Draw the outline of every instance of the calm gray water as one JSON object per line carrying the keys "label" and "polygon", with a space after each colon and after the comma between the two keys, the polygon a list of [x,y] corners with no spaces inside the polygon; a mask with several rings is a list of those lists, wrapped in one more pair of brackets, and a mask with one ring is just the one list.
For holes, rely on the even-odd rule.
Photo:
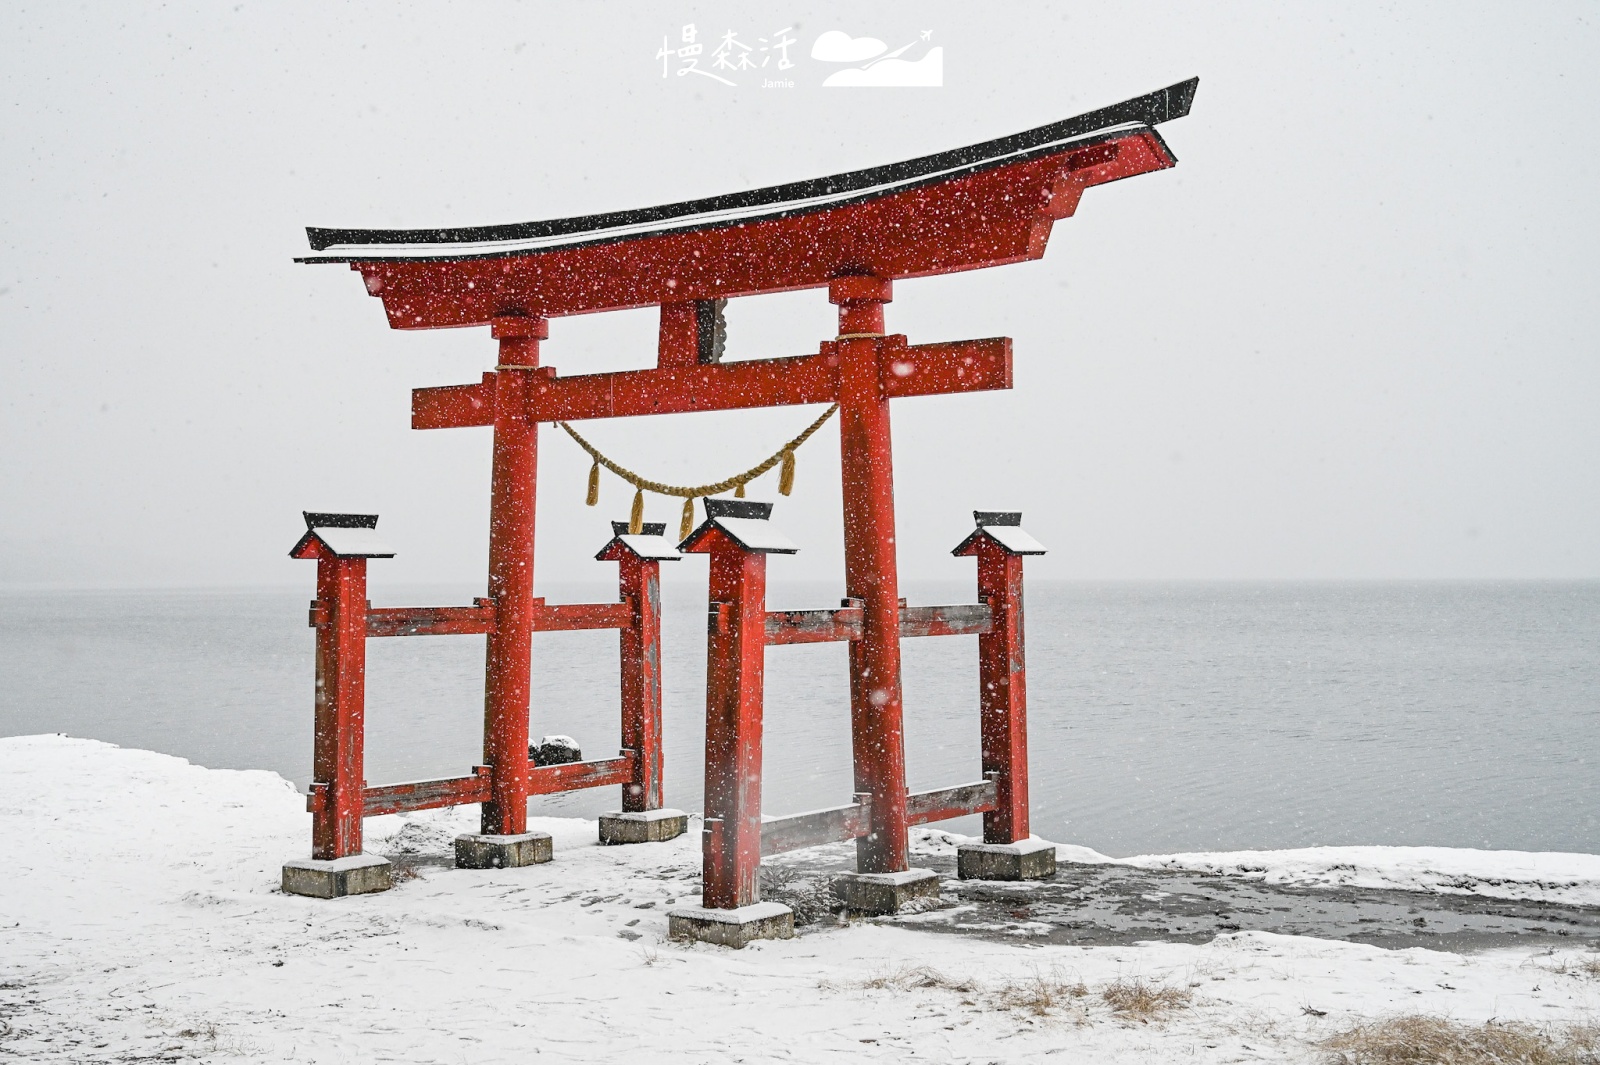
{"label": "calm gray water", "polygon": [[[1600,582],[1494,583],[1031,583],[1027,617],[1035,832],[1112,853],[1373,843],[1600,852]],[[173,753],[210,767],[274,769],[304,786],[310,763],[312,636],[305,624],[307,593],[53,593],[0,595],[0,734],[60,732]],[[482,637],[380,639],[369,642],[368,781],[375,783],[463,773],[481,757]],[[851,794],[844,648],[835,644],[769,650],[765,800],[769,814],[847,802]],[[909,771],[913,789],[977,778],[975,636],[905,641]],[[607,757],[616,748],[616,634],[567,632],[538,639],[533,732],[575,735],[589,757]],[[703,587],[666,588],[666,717],[669,803],[699,809],[704,672]],[[377,605],[467,603],[473,589],[374,589]],[[543,812],[592,814],[616,804],[615,788],[537,801]],[[836,603],[837,587],[775,586],[772,608]],[[912,604],[970,601],[970,585],[908,587]],[[614,597],[614,588],[552,587],[551,602]]]}

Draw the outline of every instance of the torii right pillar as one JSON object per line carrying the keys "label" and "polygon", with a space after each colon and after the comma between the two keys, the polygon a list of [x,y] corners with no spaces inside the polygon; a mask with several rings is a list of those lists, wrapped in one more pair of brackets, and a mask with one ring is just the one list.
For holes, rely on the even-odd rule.
{"label": "torii right pillar", "polygon": [[957,556],[976,556],[979,599],[990,608],[990,631],[979,636],[979,654],[981,765],[985,778],[995,784],[995,808],[983,814],[984,843],[958,846],[958,875],[963,879],[1012,880],[1038,879],[1055,874],[1056,845],[1031,837],[1029,821],[1028,763],[1023,591],[1023,557],[1044,554],[1046,549],[1021,528],[1021,512],[974,511],[976,529],[951,552]]}

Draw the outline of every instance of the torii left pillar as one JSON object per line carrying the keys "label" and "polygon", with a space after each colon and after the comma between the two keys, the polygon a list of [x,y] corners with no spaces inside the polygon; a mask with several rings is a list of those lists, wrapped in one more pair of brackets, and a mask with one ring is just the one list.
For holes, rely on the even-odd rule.
{"label": "torii left pillar", "polygon": [[481,834],[465,836],[458,840],[473,856],[473,866],[512,867],[538,863],[548,854],[549,836],[525,831],[530,788],[529,729],[532,642],[536,602],[533,595],[538,423],[528,416],[529,400],[538,384],[554,374],[539,366],[539,341],[548,337],[548,323],[544,318],[510,314],[493,318],[492,335],[500,344],[494,381],[495,412],[492,468],[488,592],[495,609],[495,629],[486,640],[484,762],[490,769],[490,800],[481,807]]}

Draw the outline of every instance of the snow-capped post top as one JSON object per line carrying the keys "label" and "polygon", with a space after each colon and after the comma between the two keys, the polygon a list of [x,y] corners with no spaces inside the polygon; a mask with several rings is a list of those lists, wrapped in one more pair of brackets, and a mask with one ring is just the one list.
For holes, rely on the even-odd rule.
{"label": "snow-capped post top", "polygon": [[1021,556],[1028,555],[1042,555],[1046,553],[1045,547],[1021,528],[1021,511],[973,511],[976,527],[951,553],[956,556],[976,555],[980,541],[987,540],[1008,554]]}
{"label": "snow-capped post top", "polygon": [[618,550],[626,550],[643,561],[677,561],[681,557],[672,542],[665,537],[665,523],[646,522],[642,524],[640,534],[630,534],[628,521],[611,521],[614,535],[595,557],[601,561],[616,561]]}
{"label": "snow-capped post top", "polygon": [[308,529],[290,552],[290,557],[299,559],[323,557],[346,558],[393,558],[396,552],[378,537],[375,530],[379,516],[375,514],[360,514],[317,512],[302,512]]}
{"label": "snow-capped post top", "polygon": [[773,503],[741,499],[707,498],[703,501],[707,515],[705,521],[679,545],[678,550],[685,553],[705,553],[708,549],[701,545],[713,530],[721,533],[742,549],[754,553],[766,554],[770,553],[789,554],[797,553],[799,547],[769,524]]}

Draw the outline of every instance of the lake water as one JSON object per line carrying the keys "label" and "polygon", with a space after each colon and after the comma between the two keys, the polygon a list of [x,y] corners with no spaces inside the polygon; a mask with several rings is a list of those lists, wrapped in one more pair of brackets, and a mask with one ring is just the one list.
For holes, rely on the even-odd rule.
{"label": "lake water", "polygon": [[[1114,854],[1370,843],[1600,852],[1600,582],[1484,583],[1030,583],[1027,619],[1034,832]],[[273,769],[304,787],[310,770],[313,637],[305,622],[308,592],[11,592],[0,596],[0,735],[61,732],[177,754],[207,767]],[[367,777],[373,783],[462,774],[481,759],[482,637],[380,639],[369,642]],[[768,654],[764,808],[777,815],[847,802],[851,792],[844,646],[773,647]],[[917,790],[977,779],[976,637],[905,640],[904,655],[910,785]],[[617,647],[615,633],[555,633],[537,638],[532,734],[573,734],[589,757],[610,757],[617,745]],[[665,720],[668,804],[699,810],[704,674],[704,589],[691,584],[665,587]],[[534,800],[538,812],[590,815],[617,804],[616,788]],[[473,588],[378,589],[376,605],[467,603]],[[836,604],[837,586],[774,585],[768,603],[774,609]],[[971,586],[907,585],[912,604],[970,601]],[[542,591],[553,603],[615,597],[609,589],[553,586]]]}

